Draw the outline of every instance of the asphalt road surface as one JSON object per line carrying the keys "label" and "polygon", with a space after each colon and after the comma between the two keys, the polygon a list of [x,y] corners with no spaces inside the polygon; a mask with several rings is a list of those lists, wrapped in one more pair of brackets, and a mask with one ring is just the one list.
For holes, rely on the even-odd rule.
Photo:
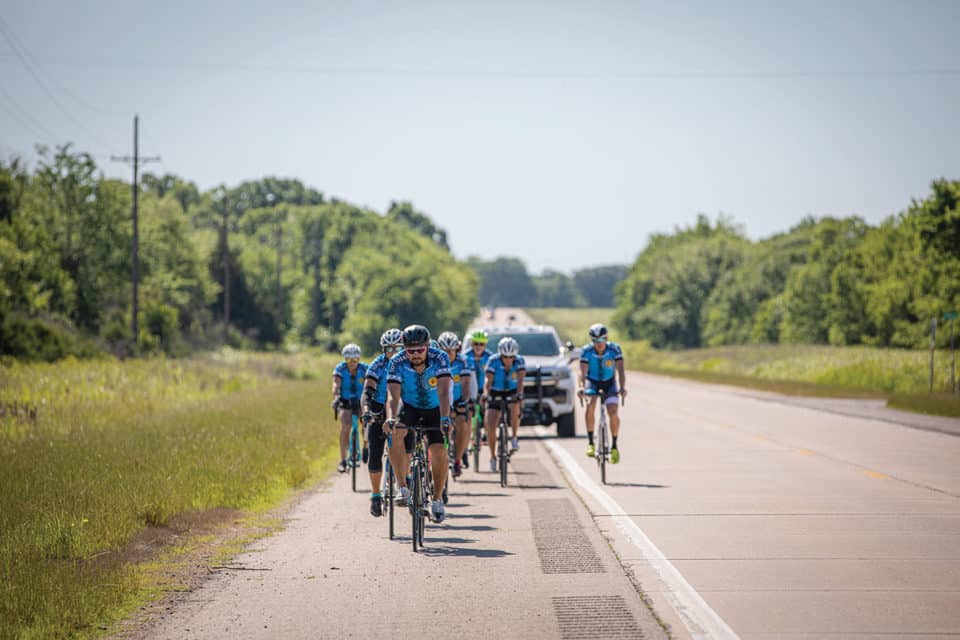
{"label": "asphalt road surface", "polygon": [[411,552],[408,514],[398,513],[399,539],[388,540],[386,520],[369,517],[367,493],[352,494],[346,475],[312,492],[293,513],[285,531],[259,542],[233,562],[237,570],[218,573],[144,633],[149,638],[384,638],[666,638],[717,638],[867,638],[960,636],[960,469],[960,421],[908,419],[870,403],[834,405],[631,373],[620,444],[622,463],[608,468],[608,485],[601,485],[595,461],[586,457],[581,416],[576,439],[556,439],[553,428],[524,428],[507,489],[501,489],[494,474],[470,469],[452,489],[447,522],[428,526],[424,553]]}

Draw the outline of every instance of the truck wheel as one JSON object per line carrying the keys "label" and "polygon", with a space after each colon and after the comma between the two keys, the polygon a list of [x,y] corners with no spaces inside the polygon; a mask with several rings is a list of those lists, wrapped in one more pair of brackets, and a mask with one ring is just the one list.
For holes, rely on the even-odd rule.
{"label": "truck wheel", "polygon": [[571,438],[576,436],[576,429],[575,412],[570,413],[559,416],[557,420],[557,431],[558,437],[565,438]]}

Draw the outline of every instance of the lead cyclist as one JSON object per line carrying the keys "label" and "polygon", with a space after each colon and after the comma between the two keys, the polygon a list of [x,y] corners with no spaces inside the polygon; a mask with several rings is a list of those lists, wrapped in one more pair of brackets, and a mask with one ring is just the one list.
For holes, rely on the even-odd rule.
{"label": "lead cyclist", "polygon": [[[584,394],[590,398],[585,413],[588,440],[587,457],[595,457],[594,435],[595,409],[599,392],[601,388],[606,394],[605,402],[610,419],[610,431],[612,438],[610,457],[611,463],[616,464],[620,462],[620,453],[618,447],[618,437],[620,428],[619,405],[620,398],[626,396],[624,359],[621,348],[617,343],[608,342],[608,329],[602,324],[598,323],[590,326],[589,333],[591,342],[581,349],[579,387],[578,394],[582,400]],[[617,376],[620,383],[618,389]]]}

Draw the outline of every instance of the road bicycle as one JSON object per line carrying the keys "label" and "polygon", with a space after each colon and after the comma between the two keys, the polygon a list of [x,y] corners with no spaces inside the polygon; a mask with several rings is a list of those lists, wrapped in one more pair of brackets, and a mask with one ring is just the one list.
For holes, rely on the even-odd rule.
{"label": "road bicycle", "polygon": [[430,468],[427,451],[424,442],[424,436],[427,431],[441,429],[437,427],[426,427],[422,423],[406,427],[414,430],[414,449],[411,459],[410,472],[413,486],[411,487],[412,499],[411,509],[412,531],[412,544],[414,552],[423,548],[424,530],[430,507],[430,497],[433,493],[432,473]]}
{"label": "road bicycle", "polygon": [[[389,454],[392,447],[392,434],[388,434],[386,440],[386,445],[384,450],[383,477],[381,491],[384,506],[381,512],[381,516],[388,517],[389,523],[389,538],[392,540],[395,536],[395,527],[394,504],[397,485]],[[367,422],[367,428],[371,428],[370,425],[382,425],[383,414],[372,414]]]}
{"label": "road bicycle", "polygon": [[[351,470],[351,482],[353,492],[357,492],[357,470],[360,465],[361,457],[360,451],[363,445],[359,427],[360,421],[358,409],[350,408],[352,421],[347,450],[348,454],[347,462],[348,466]],[[339,408],[334,408],[335,421],[339,422]]]}
{"label": "road bicycle", "polygon": [[[607,463],[610,453],[608,426],[607,420],[606,401],[608,395],[605,389],[599,389],[594,393],[587,392],[586,395],[597,396],[600,404],[600,414],[595,434],[598,439],[597,445],[595,451],[595,457],[597,461],[600,472],[602,484],[607,484],[606,473]],[[583,400],[581,396],[581,407],[583,404]]]}
{"label": "road bicycle", "polygon": [[479,472],[480,466],[480,454],[483,443],[483,406],[481,402],[477,401],[474,405],[474,412],[472,417],[473,435],[472,451],[474,468],[475,472]]}
{"label": "road bicycle", "polygon": [[510,428],[510,422],[509,405],[516,400],[516,396],[502,396],[499,398],[500,406],[500,416],[498,424],[498,436],[497,455],[498,467],[500,474],[500,486],[506,488],[508,483],[507,471],[511,454],[509,446],[509,439],[508,432]]}

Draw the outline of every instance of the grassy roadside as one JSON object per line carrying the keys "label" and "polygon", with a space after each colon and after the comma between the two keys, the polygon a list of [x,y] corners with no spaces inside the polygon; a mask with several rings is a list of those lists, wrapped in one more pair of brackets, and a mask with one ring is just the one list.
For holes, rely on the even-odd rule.
{"label": "grassy roadside", "polygon": [[329,358],[259,356],[230,353],[187,361],[67,362],[56,365],[4,364],[0,374],[0,509],[0,637],[67,637],[93,635],[156,594],[156,573],[131,560],[130,547],[145,532],[166,527],[174,520],[219,510],[242,514],[260,513],[281,502],[292,490],[326,474],[328,466],[320,465],[336,442],[336,429],[329,411],[329,388],[315,380],[333,364]]}
{"label": "grassy roadside", "polygon": [[[860,347],[837,347],[810,345],[743,345],[676,351],[655,350],[643,342],[621,342],[629,368],[658,374],[681,377],[709,383],[724,384],[800,396],[885,398],[889,407],[927,414],[960,417],[960,398],[948,392],[950,354],[939,352],[935,361],[936,393],[928,394],[929,354],[925,351]],[[555,325],[562,336],[580,344],[590,322],[608,322],[612,309],[527,309],[536,321]]]}

